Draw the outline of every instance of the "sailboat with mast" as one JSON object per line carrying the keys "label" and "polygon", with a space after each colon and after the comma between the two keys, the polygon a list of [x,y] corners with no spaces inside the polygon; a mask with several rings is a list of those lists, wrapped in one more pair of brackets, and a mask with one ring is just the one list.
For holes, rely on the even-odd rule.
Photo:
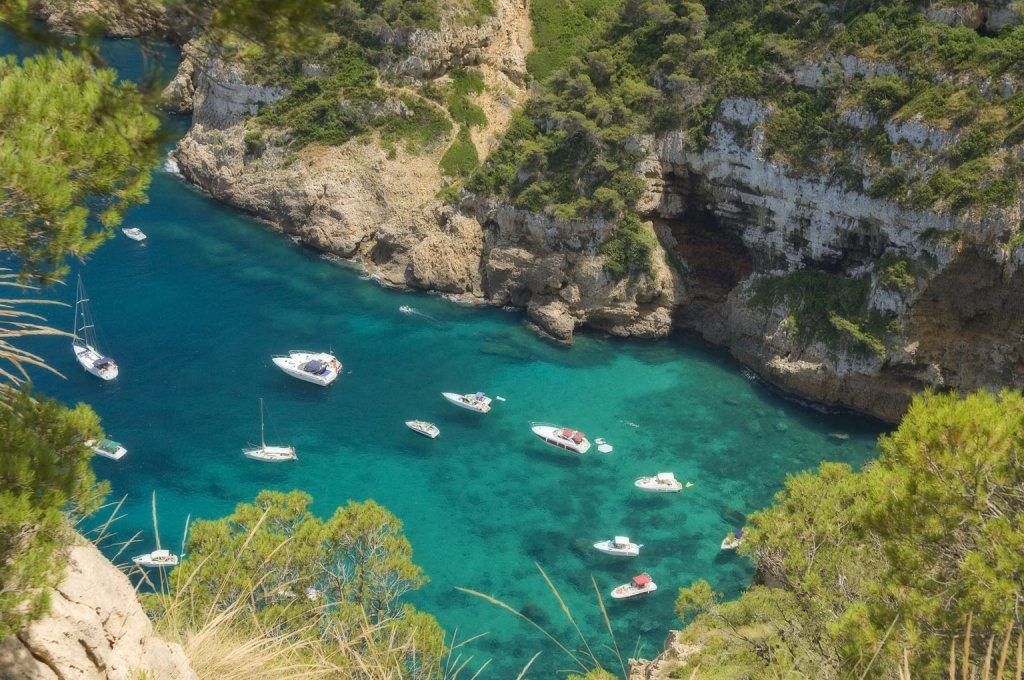
{"label": "sailboat with mast", "polygon": [[104,355],[98,348],[96,328],[92,315],[90,301],[86,294],[80,274],[77,283],[74,325],[72,347],[77,360],[86,371],[104,380],[109,381],[118,377],[119,371],[117,364],[111,358]]}
{"label": "sailboat with mast", "polygon": [[261,397],[259,400],[260,410],[260,445],[257,447],[252,447],[243,449],[243,455],[251,459],[266,462],[281,462],[298,459],[297,458],[294,446],[268,446],[265,442],[264,401]]}

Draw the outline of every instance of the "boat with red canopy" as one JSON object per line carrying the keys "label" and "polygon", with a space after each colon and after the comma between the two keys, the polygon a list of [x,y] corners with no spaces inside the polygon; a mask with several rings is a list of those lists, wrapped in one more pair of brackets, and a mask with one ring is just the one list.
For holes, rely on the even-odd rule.
{"label": "boat with red canopy", "polygon": [[630,582],[619,586],[611,591],[612,598],[617,599],[626,599],[635,597],[650,593],[657,590],[657,586],[646,572],[633,577]]}
{"label": "boat with red canopy", "polygon": [[550,445],[570,451],[577,454],[584,454],[591,448],[591,443],[582,432],[568,428],[546,424],[533,424],[531,428],[534,434]]}

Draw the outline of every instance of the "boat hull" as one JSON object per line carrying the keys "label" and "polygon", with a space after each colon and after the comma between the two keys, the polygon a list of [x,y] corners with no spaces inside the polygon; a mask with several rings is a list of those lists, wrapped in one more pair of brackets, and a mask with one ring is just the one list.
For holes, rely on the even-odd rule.
{"label": "boat hull", "polygon": [[73,350],[78,361],[83,368],[89,373],[103,380],[108,381],[116,379],[120,373],[117,364],[112,362],[101,369],[96,367],[96,362],[103,358],[96,350],[87,345],[73,345]]}
{"label": "boat hull", "polygon": [[657,590],[657,585],[653,582],[642,588],[638,588],[630,584],[626,584],[619,586],[611,591],[611,597],[614,599],[630,599],[643,596],[653,592]]}
{"label": "boat hull", "polygon": [[558,436],[558,432],[566,428],[554,426],[540,425],[535,425],[530,428],[534,434],[547,444],[580,455],[584,454],[591,448],[591,443],[585,438],[579,443]]}
{"label": "boat hull", "polygon": [[639,555],[640,545],[632,544],[625,548],[620,548],[614,547],[610,541],[602,541],[592,545],[595,549],[602,553],[614,556],[629,557],[636,557]]}
{"label": "boat hull", "polygon": [[122,229],[123,234],[128,238],[134,241],[139,242],[145,241],[147,238],[146,234],[140,231],[140,230]]}
{"label": "boat hull", "polygon": [[127,454],[127,450],[124,446],[118,445],[114,451],[102,448],[94,439],[86,442],[95,455],[114,460],[119,460]]}
{"label": "boat hull", "polygon": [[638,488],[645,491],[655,493],[674,493],[682,491],[683,485],[677,481],[675,485],[669,485],[658,482],[653,478],[641,478],[635,481],[634,485]]}
{"label": "boat hull", "polygon": [[[406,421],[405,423],[408,428],[417,433],[423,436],[433,439],[437,438],[440,433],[439,429],[435,426],[429,423],[423,424],[419,423],[416,421]],[[428,426],[430,427],[424,427],[424,425]]]}
{"label": "boat hull", "polygon": [[178,560],[177,556],[173,556],[173,559],[156,561],[152,560],[149,554],[133,558],[132,561],[137,566],[148,568],[167,568],[176,567],[178,564]]}
{"label": "boat hull", "polygon": [[243,455],[247,458],[264,462],[284,462],[298,459],[294,447],[284,447],[266,446],[264,447],[256,447],[247,449],[243,449]]}

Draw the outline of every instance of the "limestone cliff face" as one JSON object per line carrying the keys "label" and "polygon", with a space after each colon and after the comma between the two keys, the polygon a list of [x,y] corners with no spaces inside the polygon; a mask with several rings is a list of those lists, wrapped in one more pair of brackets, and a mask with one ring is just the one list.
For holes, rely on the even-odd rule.
{"label": "limestone cliff face", "polygon": [[18,634],[0,642],[0,678],[7,680],[133,680],[144,677],[154,680],[198,680],[180,646],[154,637],[151,623],[136,598],[135,591],[127,577],[116,568],[89,542],[71,547],[65,579],[51,592],[51,612]]}

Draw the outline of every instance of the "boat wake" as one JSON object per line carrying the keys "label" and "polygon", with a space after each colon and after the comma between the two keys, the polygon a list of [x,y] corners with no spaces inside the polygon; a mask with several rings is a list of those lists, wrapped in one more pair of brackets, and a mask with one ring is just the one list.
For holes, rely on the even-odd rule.
{"label": "boat wake", "polygon": [[408,305],[403,305],[399,307],[399,311],[406,315],[419,317],[436,323],[440,320],[430,315],[419,311]]}

